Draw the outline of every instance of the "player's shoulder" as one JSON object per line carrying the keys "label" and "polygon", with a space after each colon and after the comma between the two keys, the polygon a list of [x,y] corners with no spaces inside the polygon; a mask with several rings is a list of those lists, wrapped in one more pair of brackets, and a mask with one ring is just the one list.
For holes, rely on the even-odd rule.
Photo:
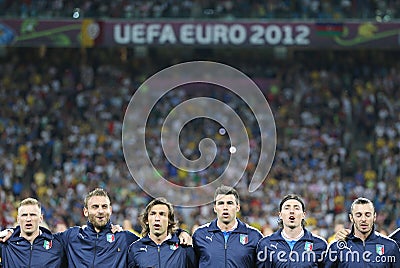
{"label": "player's shoulder", "polygon": [[385,244],[390,245],[395,247],[396,245],[397,247],[397,242],[393,239],[383,234],[376,231],[375,230],[375,234],[378,239],[383,243],[381,244]]}
{"label": "player's shoulder", "polygon": [[65,230],[61,232],[56,233],[53,235],[67,235],[67,236],[72,234],[76,234],[82,231],[87,226],[85,225],[83,226],[75,226],[69,227]]}
{"label": "player's shoulder", "polygon": [[123,236],[130,241],[130,243],[134,242],[140,239],[140,235],[136,232],[133,232],[129,230],[123,230],[125,231],[117,232],[115,233],[118,234],[121,236]]}
{"label": "player's shoulder", "polygon": [[141,247],[142,244],[143,246],[145,238],[141,238],[137,240],[130,244],[129,248],[132,249]]}
{"label": "player's shoulder", "polygon": [[321,236],[311,232],[310,231],[311,235],[315,241],[322,243],[326,245],[328,245],[328,244],[325,238]]}
{"label": "player's shoulder", "polygon": [[209,227],[210,227],[211,223],[212,222],[207,222],[209,223],[206,223],[197,227],[196,231],[193,234],[193,236],[198,235],[200,233],[207,232]]}
{"label": "player's shoulder", "polygon": [[392,239],[396,240],[396,238],[400,239],[400,228],[397,228],[396,230],[391,233],[388,237]]}
{"label": "player's shoulder", "polygon": [[276,248],[280,240],[276,240],[274,234],[269,234],[269,235],[261,237],[257,244],[257,251],[263,250],[263,249],[271,247],[271,244],[273,244]]}
{"label": "player's shoulder", "polygon": [[255,227],[250,225],[247,223],[245,223],[245,225],[249,232],[259,232],[260,234],[260,231],[256,228]]}
{"label": "player's shoulder", "polygon": [[195,230],[198,231],[204,231],[204,229],[208,229],[210,227],[211,223],[212,222],[207,222],[209,223],[206,223],[202,225],[201,225]]}
{"label": "player's shoulder", "polygon": [[272,240],[273,240],[273,239],[275,235],[275,233],[273,233],[262,237],[259,242],[259,244],[262,243],[267,243]]}
{"label": "player's shoulder", "polygon": [[256,228],[246,223],[245,222],[245,226],[248,232],[249,233],[253,235],[259,236],[261,238],[263,236],[261,232]]}

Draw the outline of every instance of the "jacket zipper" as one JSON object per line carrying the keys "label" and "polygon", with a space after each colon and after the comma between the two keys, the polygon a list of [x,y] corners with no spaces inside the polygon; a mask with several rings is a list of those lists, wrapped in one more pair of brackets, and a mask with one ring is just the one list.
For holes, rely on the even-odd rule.
{"label": "jacket zipper", "polygon": [[31,267],[31,263],[33,248],[33,244],[31,244],[30,247],[30,254],[29,263],[29,267]]}
{"label": "jacket zipper", "polygon": [[97,251],[97,241],[99,237],[99,235],[97,232],[96,237],[94,251],[94,255],[92,265],[93,268],[95,267],[95,262]]}
{"label": "jacket zipper", "polygon": [[297,240],[293,246],[293,249],[290,247],[288,243],[287,242],[285,243],[288,248],[290,249],[290,254],[289,252],[288,259],[289,267],[292,267],[293,262],[292,260],[292,256],[293,250],[296,247],[296,244],[301,240],[298,240],[298,242]]}
{"label": "jacket zipper", "polygon": [[[363,256],[366,248],[365,241],[361,241],[363,242]],[[362,256],[363,260],[363,267],[365,267],[366,263],[365,265],[365,261],[363,257]]]}
{"label": "jacket zipper", "polygon": [[161,268],[161,264],[160,251],[160,245],[157,245],[158,255],[159,268]]}
{"label": "jacket zipper", "polygon": [[225,268],[227,267],[227,243],[229,239],[230,236],[227,237],[229,238],[225,240],[225,236],[223,234],[224,243],[224,247],[225,259],[224,257],[225,263]]}
{"label": "jacket zipper", "polygon": [[[29,266],[27,267],[31,267],[32,254],[33,250],[33,245],[35,244],[36,238],[37,240],[40,235],[39,233],[39,236],[34,239],[34,240],[30,245],[30,253],[29,262]],[[1,255],[0,257],[1,259]]]}

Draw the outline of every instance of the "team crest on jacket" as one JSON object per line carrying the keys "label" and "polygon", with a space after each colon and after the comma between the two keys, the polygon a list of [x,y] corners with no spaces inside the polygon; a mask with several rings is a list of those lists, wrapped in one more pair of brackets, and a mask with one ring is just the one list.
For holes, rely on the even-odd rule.
{"label": "team crest on jacket", "polygon": [[49,241],[45,240],[43,244],[43,248],[47,250],[51,249],[52,247],[52,241]]}
{"label": "team crest on jacket", "polygon": [[312,251],[313,249],[313,243],[311,242],[306,242],[305,245],[304,250],[307,251]]}
{"label": "team crest on jacket", "polygon": [[106,238],[107,236],[107,240],[110,244],[111,243],[115,241],[115,237],[114,234],[107,234]]}
{"label": "team crest on jacket", "polygon": [[376,253],[379,255],[384,255],[384,245],[378,244],[376,244]]}
{"label": "team crest on jacket", "polygon": [[171,244],[170,247],[171,250],[175,250],[179,248],[179,244],[177,243],[173,243],[175,244]]}
{"label": "team crest on jacket", "polygon": [[240,239],[240,243],[244,245],[245,245],[249,242],[248,235],[242,234],[240,234],[240,238],[238,239]]}

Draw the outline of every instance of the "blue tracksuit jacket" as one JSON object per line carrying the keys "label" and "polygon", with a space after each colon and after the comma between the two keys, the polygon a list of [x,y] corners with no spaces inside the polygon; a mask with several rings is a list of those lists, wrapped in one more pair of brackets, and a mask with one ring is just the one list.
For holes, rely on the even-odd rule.
{"label": "blue tracksuit jacket", "polygon": [[171,238],[165,241],[160,245],[158,245],[147,236],[135,242],[130,246],[128,254],[128,268],[146,268],[148,267],[163,268],[173,267],[176,268],[197,267],[195,263],[196,261],[193,247],[190,246],[184,247],[179,244],[179,239],[175,233]]}
{"label": "blue tracksuit jacket", "polygon": [[35,268],[51,268],[66,267],[66,261],[63,246],[57,238],[53,236],[49,230],[43,227],[39,227],[41,234],[37,237],[35,239],[32,244],[27,240],[19,235],[21,231],[18,225],[14,230],[14,232],[10,238],[4,243],[0,243],[1,261],[2,267],[9,268],[22,268],[26,267]]}
{"label": "blue tracksuit jacket", "polygon": [[373,230],[364,242],[355,236],[353,230],[346,241],[336,241],[331,244],[325,258],[325,267],[364,267],[362,268],[371,267],[380,267],[391,268],[400,267],[400,253],[399,248],[395,241],[378,233]]}
{"label": "blue tracksuit jacket", "polygon": [[124,231],[113,234],[111,231],[111,224],[109,221],[105,228],[98,233],[95,230],[93,225],[88,221],[86,227],[72,227],[61,233],[54,234],[55,236],[60,237],[66,248],[66,253],[68,260],[68,267],[85,268],[125,268],[127,264],[127,256],[129,245],[138,239],[136,235],[128,231]]}
{"label": "blue tracksuit jacket", "polygon": [[215,220],[200,227],[193,233],[193,243],[195,252],[199,263],[199,267],[208,267],[229,268],[236,267],[240,268],[255,267],[256,261],[256,248],[258,241],[262,238],[262,234],[256,229],[238,220],[238,225],[236,229],[232,231],[226,243],[222,232],[217,225],[217,218]]}
{"label": "blue tracksuit jacket", "polygon": [[400,228],[398,228],[398,229],[393,232],[393,233],[389,235],[389,238],[393,239],[393,241],[394,239],[400,248]]}
{"label": "blue tracksuit jacket", "polygon": [[282,229],[281,229],[274,233],[261,239],[257,247],[257,267],[277,267],[281,268],[298,267],[323,267],[324,255],[323,255],[327,248],[327,242],[322,238],[313,234],[304,228],[304,235],[294,245],[293,250],[281,235]]}

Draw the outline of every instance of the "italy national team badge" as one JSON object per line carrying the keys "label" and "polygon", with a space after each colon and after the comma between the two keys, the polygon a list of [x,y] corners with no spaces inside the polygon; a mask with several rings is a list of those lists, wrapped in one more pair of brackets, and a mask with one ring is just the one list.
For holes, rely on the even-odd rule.
{"label": "italy national team badge", "polygon": [[47,250],[51,249],[52,245],[52,241],[49,241],[45,240],[43,246],[43,248]]}
{"label": "italy national team badge", "polygon": [[384,245],[378,244],[376,244],[376,253],[379,255],[384,255]]}
{"label": "italy national team badge", "polygon": [[248,235],[242,234],[240,234],[240,243],[244,245],[246,245],[248,242]]}
{"label": "italy national team badge", "polygon": [[178,249],[179,245],[178,243],[173,243],[175,244],[171,244],[170,247],[171,250],[175,250]]}
{"label": "italy national team badge", "polygon": [[115,241],[115,237],[114,234],[107,234],[107,240],[110,244],[111,243]]}
{"label": "italy national team badge", "polygon": [[305,245],[304,250],[307,251],[312,251],[313,249],[313,243],[311,242],[306,242]]}

